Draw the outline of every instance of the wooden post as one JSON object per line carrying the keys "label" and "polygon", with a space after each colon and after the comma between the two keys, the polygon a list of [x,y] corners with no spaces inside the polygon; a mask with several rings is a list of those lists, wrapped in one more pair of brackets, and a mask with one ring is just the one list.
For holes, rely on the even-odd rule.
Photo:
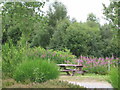
{"label": "wooden post", "polygon": [[110,61],[108,61],[108,71],[110,71]]}
{"label": "wooden post", "polygon": [[78,65],[80,65],[79,59],[78,61]]}

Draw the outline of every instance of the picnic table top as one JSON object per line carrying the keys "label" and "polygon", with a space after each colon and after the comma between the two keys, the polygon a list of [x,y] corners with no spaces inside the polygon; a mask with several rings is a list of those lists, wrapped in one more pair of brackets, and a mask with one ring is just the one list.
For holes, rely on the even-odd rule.
{"label": "picnic table top", "polygon": [[78,65],[72,64],[56,64],[59,66],[71,66],[80,67],[84,67],[82,65]]}

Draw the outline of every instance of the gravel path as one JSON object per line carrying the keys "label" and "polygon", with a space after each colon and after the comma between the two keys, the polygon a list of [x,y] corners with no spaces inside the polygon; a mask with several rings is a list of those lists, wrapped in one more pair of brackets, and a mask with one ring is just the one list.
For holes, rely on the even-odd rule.
{"label": "gravel path", "polygon": [[97,76],[93,75],[88,75],[84,76],[86,75],[82,76],[66,76],[62,75],[64,76],[60,76],[59,80],[66,81],[73,84],[82,86],[88,88],[110,88],[108,89],[113,88],[111,84],[106,81],[108,77],[109,76],[95,75]]}
{"label": "gravel path", "polygon": [[[112,85],[107,82],[79,82],[67,81],[67,82],[77,85],[83,86],[87,88],[114,88],[111,86]],[[66,81],[65,79],[64,81]]]}

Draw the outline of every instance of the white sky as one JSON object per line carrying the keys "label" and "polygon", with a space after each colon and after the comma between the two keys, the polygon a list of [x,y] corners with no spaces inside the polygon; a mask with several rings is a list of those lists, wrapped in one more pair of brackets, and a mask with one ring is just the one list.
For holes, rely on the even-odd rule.
{"label": "white sky", "polygon": [[[75,18],[78,22],[83,21],[81,22],[85,22],[88,14],[92,12],[92,13],[96,15],[96,17],[100,19],[100,23],[102,24],[106,23],[106,20],[103,19],[104,15],[102,14],[103,10],[102,2],[103,3],[107,6],[109,5],[110,1],[108,0],[57,0],[57,1],[61,2],[66,6],[68,14],[70,17],[70,19]],[[47,11],[48,10],[48,6],[56,0],[49,0],[50,1],[46,3],[44,9],[42,10]]]}

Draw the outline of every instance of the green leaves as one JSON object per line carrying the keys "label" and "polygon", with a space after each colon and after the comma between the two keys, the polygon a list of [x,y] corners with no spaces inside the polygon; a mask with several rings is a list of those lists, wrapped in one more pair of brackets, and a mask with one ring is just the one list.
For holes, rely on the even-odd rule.
{"label": "green leaves", "polygon": [[49,8],[49,12],[48,10],[47,14],[49,18],[49,23],[48,24],[54,27],[55,25],[56,27],[57,22],[60,20],[62,20],[67,17],[67,11],[65,6],[60,2],[54,2]]}
{"label": "green leaves", "polygon": [[39,59],[29,60],[31,59],[24,61],[18,66],[14,72],[14,76],[13,77],[16,81],[25,82],[26,80],[30,80],[32,82],[44,82],[48,80],[57,78],[59,74],[58,67],[57,68],[56,64],[52,63],[48,63],[48,62],[41,59]]}
{"label": "green leaves", "polygon": [[[3,35],[3,39],[4,41],[2,42],[6,42],[9,38],[12,39],[13,39],[13,43],[16,44],[17,44],[17,42],[20,38],[21,37],[26,36],[24,37],[26,40],[26,42],[28,42],[35,29],[35,25],[37,21],[38,22],[42,20],[41,19],[43,16],[42,17],[38,14],[41,13],[42,13],[40,7],[44,6],[45,3],[43,2],[7,2],[3,4],[2,17],[3,21],[2,24],[4,32]],[[7,33],[7,39],[5,36]],[[14,34],[13,32],[15,31],[16,33]],[[36,12],[37,9],[37,12],[40,12],[38,13],[36,13]],[[8,33],[9,31],[9,35]],[[17,37],[19,38],[16,38]]]}
{"label": "green leaves", "polygon": [[87,21],[91,21],[97,23],[98,23],[98,20],[96,16],[92,13],[90,13],[87,18]]}
{"label": "green leaves", "polygon": [[104,10],[103,14],[107,17],[106,18],[109,22],[110,23],[111,23],[114,28],[113,29],[117,28],[118,30],[119,17],[119,12],[120,2],[118,2],[110,1],[110,4],[107,8],[104,3],[103,5],[104,9]]}

